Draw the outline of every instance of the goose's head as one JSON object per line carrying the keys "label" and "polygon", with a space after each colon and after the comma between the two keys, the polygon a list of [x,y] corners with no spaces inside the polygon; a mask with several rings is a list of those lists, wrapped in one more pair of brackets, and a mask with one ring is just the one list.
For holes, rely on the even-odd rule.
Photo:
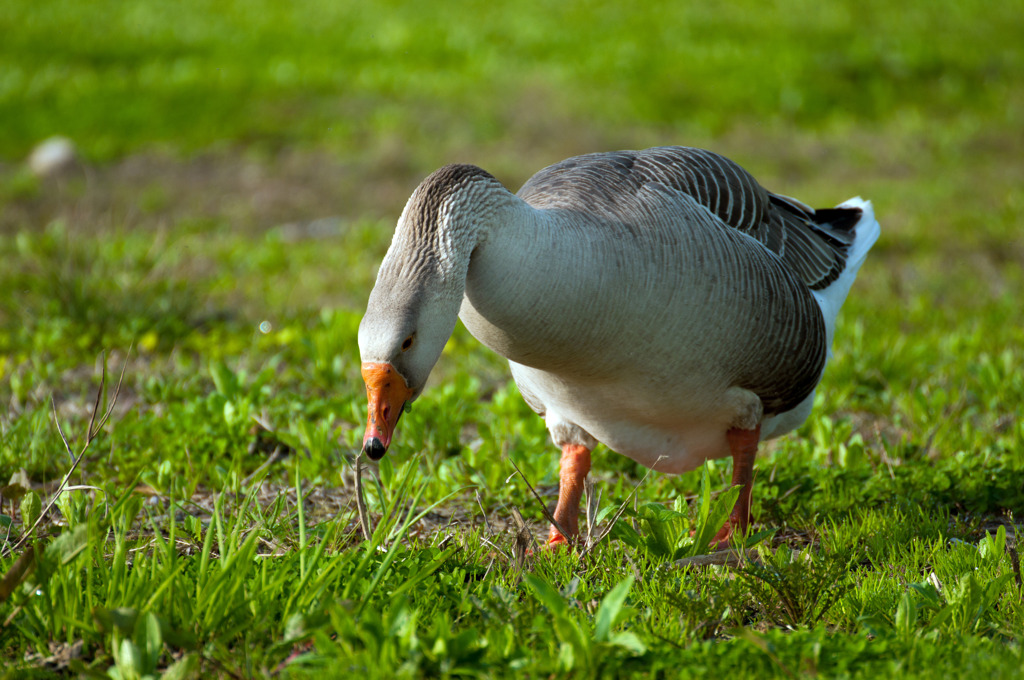
{"label": "goose's head", "polygon": [[385,454],[390,444],[401,413],[422,392],[430,372],[437,361],[454,328],[461,302],[461,290],[455,297],[419,284],[413,289],[406,288],[407,282],[400,282],[395,288],[383,287],[379,280],[370,297],[368,308],[359,328],[359,343],[362,362],[362,375],[366,386],[369,411],[363,450],[370,459],[378,460]]}
{"label": "goose's head", "polygon": [[451,165],[434,172],[414,192],[399,220],[391,246],[382,264],[364,316],[360,324],[358,338],[369,408],[363,451],[373,460],[378,460],[386,453],[402,410],[420,394],[456,323],[464,292],[470,256],[479,239],[481,198],[503,187],[491,176],[475,166]]}

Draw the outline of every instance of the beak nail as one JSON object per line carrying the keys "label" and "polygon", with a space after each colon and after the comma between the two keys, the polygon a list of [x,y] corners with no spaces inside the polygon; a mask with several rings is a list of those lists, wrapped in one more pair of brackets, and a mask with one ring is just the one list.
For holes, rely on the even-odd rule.
{"label": "beak nail", "polygon": [[376,461],[380,460],[386,454],[386,448],[379,438],[375,437],[371,437],[364,442],[363,451],[371,460]]}

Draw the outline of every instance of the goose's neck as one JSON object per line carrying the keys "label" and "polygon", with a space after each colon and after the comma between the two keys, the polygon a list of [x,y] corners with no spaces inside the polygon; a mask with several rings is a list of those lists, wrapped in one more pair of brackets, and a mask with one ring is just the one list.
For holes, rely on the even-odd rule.
{"label": "goose's neck", "polygon": [[403,212],[388,256],[382,264],[382,274],[413,280],[433,279],[434,285],[448,290],[450,294],[461,297],[472,255],[477,248],[488,241],[492,233],[500,230],[502,224],[517,221],[517,213],[529,213],[529,207],[511,193],[495,178],[481,169],[470,165],[449,165],[435,172],[422,182],[410,198]]}

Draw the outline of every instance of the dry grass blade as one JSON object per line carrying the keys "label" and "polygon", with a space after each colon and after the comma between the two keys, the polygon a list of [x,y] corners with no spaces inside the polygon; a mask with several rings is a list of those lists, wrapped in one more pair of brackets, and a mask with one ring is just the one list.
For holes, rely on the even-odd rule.
{"label": "dry grass blade", "polygon": [[493,542],[485,537],[481,537],[480,539],[482,543],[490,547],[495,553],[503,559],[510,562],[512,558]]}
{"label": "dry grass blade", "polygon": [[[51,407],[53,415],[54,423],[64,445],[65,450],[68,455],[73,469],[76,463],[75,456],[63,431],[60,425],[54,398],[51,394]],[[95,416],[96,409],[94,406],[93,416]],[[90,430],[91,428],[91,421],[90,422]]]}
{"label": "dry grass blade", "polygon": [[100,388],[97,393],[97,397],[90,423],[88,439],[90,443],[106,424],[113,411],[120,393],[129,357],[134,345],[130,345],[120,372],[119,379],[116,385],[114,394],[108,403],[107,408],[94,430],[93,426],[100,402],[100,396],[103,392],[105,386],[106,370],[106,362],[104,354],[104,362]]}
{"label": "dry grass blade", "polygon": [[493,535],[493,530],[490,524],[486,513],[482,505],[482,499],[478,490],[474,490],[475,499],[480,510],[484,523],[486,531],[488,535]]}
{"label": "dry grass blade", "polygon": [[[100,387],[97,391],[96,396],[88,425],[86,431],[86,441],[92,438],[97,414],[99,410],[106,382],[106,351],[101,354],[102,359],[101,364],[101,376]],[[67,442],[65,438],[64,443],[67,448]],[[54,409],[55,420],[56,418],[56,410]],[[58,423],[58,431],[60,430]],[[63,439],[63,433],[61,435]]]}
{"label": "dry grass blade", "polygon": [[71,466],[64,476],[58,488],[33,524],[14,545],[10,546],[5,552],[5,556],[12,554],[21,548],[34,533],[52,508],[63,492],[67,490],[69,480],[77,469],[87,451],[107,422],[114,408],[122,386],[126,368],[131,349],[129,349],[124,362],[114,394],[109,401],[106,409],[98,423],[96,419],[102,403],[102,396],[106,387],[106,357],[104,353],[101,378],[84,442],[77,455],[73,454],[67,439],[60,426],[54,401],[51,397],[51,404],[53,408],[54,421],[66,450],[73,460]]}
{"label": "dry grass blade", "polygon": [[525,565],[526,557],[529,553],[531,549],[535,549],[536,545],[533,536],[520,512],[517,508],[511,507],[511,513],[517,528],[514,551],[514,559],[516,567],[520,569]]}

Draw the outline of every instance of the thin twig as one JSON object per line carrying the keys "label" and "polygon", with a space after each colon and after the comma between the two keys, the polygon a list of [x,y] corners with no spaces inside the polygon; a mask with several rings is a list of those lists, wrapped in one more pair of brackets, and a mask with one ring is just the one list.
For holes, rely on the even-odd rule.
{"label": "thin twig", "polygon": [[547,508],[546,504],[511,457],[510,455],[508,458],[509,461],[523,480],[532,494],[540,505],[542,512],[545,517],[564,538],[570,536],[559,524],[555,519],[553,515]]}
{"label": "thin twig", "polygon": [[[619,508],[606,529],[584,550],[583,555],[584,556],[591,551],[603,540],[608,536],[628,506],[631,498],[635,498],[638,490],[641,486],[653,472],[653,467],[647,471],[642,479],[637,482],[625,500],[621,503]],[[655,465],[661,460],[660,456]]]}
{"label": "thin twig", "polygon": [[361,529],[365,540],[369,541],[371,537],[369,517],[364,495],[362,480],[362,450],[355,456],[356,494],[356,499],[358,515]]}

